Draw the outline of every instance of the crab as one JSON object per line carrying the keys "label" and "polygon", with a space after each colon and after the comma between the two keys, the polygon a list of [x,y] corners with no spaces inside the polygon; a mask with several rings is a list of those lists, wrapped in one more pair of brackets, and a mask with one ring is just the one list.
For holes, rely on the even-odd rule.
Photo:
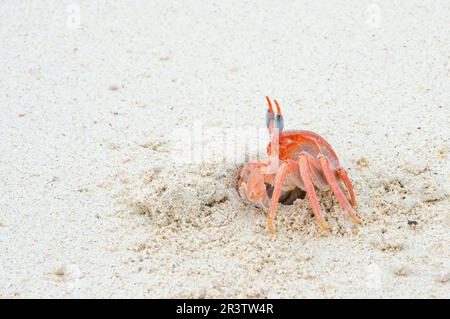
{"label": "crab", "polygon": [[351,182],[345,169],[340,165],[337,155],[329,143],[321,136],[313,132],[305,130],[283,130],[284,121],[279,103],[274,99],[277,113],[275,115],[271,100],[266,96],[267,103],[266,120],[266,125],[269,132],[270,141],[267,147],[268,158],[263,161],[255,161],[246,163],[240,171],[237,186],[240,197],[254,206],[268,210],[267,219],[267,226],[271,234],[275,233],[273,222],[275,217],[277,204],[281,201],[293,201],[298,198],[300,192],[305,192],[310,203],[316,220],[319,226],[326,231],[331,229],[322,214],[315,189],[332,191],[340,204],[355,223],[362,224],[362,220],[358,216],[353,207],[356,206],[356,199]]}

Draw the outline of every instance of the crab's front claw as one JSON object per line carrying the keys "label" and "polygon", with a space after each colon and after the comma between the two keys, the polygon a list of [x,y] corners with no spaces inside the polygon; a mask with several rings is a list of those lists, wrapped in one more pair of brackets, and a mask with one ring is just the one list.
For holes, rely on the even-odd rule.
{"label": "crab's front claw", "polygon": [[238,191],[241,198],[249,202],[255,206],[266,209],[268,208],[269,198],[267,192],[263,174],[261,172],[261,168],[252,163],[244,166],[241,172],[238,185]]}

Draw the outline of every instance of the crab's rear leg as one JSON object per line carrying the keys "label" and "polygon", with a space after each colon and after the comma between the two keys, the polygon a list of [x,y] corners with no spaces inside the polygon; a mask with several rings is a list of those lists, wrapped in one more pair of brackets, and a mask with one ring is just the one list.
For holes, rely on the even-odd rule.
{"label": "crab's rear leg", "polygon": [[323,155],[319,154],[318,156],[323,172],[328,183],[332,191],[336,196],[338,200],[341,205],[346,211],[353,221],[359,224],[363,224],[361,220],[357,215],[357,214],[351,206],[344,194],[337,181],[335,175],[330,166],[329,160]]}
{"label": "crab's rear leg", "polygon": [[349,193],[352,205],[353,206],[357,205],[356,204],[356,198],[353,189],[352,184],[346,172],[343,168],[338,168],[337,170],[337,174],[339,178],[343,183],[347,189],[348,193]]}
{"label": "crab's rear leg", "polygon": [[299,155],[299,162],[300,176],[304,184],[307,195],[312,207],[316,220],[321,227],[326,230],[330,230],[330,226],[327,223],[322,215],[318,201],[317,196],[315,192],[314,185],[312,181],[312,177],[311,170],[308,158],[309,154],[302,151]]}

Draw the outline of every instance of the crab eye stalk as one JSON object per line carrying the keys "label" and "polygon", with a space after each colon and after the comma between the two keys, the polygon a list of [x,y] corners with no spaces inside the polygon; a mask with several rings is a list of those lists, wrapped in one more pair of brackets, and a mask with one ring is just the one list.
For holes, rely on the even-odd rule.
{"label": "crab eye stalk", "polygon": [[268,110],[267,110],[265,118],[266,124],[266,126],[269,130],[272,122],[273,123],[274,118],[274,114]]}
{"label": "crab eye stalk", "polygon": [[282,115],[281,114],[281,109],[277,100],[274,100],[276,106],[277,112],[277,114],[274,121],[274,125],[275,129],[280,132],[283,130],[284,126],[284,120]]}
{"label": "crab eye stalk", "polygon": [[266,119],[266,126],[269,130],[274,127],[273,126],[274,115],[273,108],[272,104],[268,96],[266,96],[266,99],[268,104],[268,108],[266,114],[265,121]]}
{"label": "crab eye stalk", "polygon": [[275,118],[274,125],[275,129],[279,131],[280,133],[283,130],[284,126],[284,120],[282,115],[278,115],[278,113]]}

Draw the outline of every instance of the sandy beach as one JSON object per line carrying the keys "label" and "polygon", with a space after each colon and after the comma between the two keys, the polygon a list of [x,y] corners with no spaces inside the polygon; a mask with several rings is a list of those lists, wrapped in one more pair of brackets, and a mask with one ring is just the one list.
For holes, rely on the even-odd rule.
{"label": "sandy beach", "polygon": [[[3,1],[0,5],[0,298],[450,298],[450,1],[131,1]],[[282,105],[286,128],[311,130],[328,139],[353,182],[363,225],[353,225],[331,192],[318,192],[320,206],[333,231],[326,233],[316,225],[308,199],[297,199],[293,205],[278,205],[275,236],[268,234],[265,211],[243,202],[235,191],[238,173],[244,162],[263,156],[268,139],[251,139],[244,133],[264,129],[265,95],[278,99]]]}

